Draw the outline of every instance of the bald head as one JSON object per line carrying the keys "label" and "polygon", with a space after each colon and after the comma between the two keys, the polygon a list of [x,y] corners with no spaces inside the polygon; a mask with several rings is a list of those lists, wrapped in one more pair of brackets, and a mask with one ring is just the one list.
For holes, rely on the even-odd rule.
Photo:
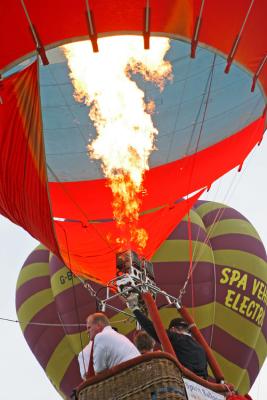
{"label": "bald head", "polygon": [[104,326],[106,326],[110,325],[109,321],[105,314],[101,313],[96,313],[92,314],[87,317],[87,322],[90,317],[90,319],[92,323],[101,324]]}
{"label": "bald head", "polygon": [[102,313],[95,313],[88,316],[86,322],[87,328],[87,332],[90,337],[90,340],[93,340],[97,333],[101,332],[104,328],[105,327],[110,325],[108,318]]}

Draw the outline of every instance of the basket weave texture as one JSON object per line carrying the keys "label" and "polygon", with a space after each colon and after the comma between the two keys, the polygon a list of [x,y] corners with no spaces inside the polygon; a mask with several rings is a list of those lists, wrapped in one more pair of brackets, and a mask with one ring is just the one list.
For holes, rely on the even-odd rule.
{"label": "basket weave texture", "polygon": [[157,358],[140,363],[98,382],[85,387],[79,391],[78,400],[169,400],[185,400],[187,399],[181,374],[176,364],[171,360],[163,358]]}

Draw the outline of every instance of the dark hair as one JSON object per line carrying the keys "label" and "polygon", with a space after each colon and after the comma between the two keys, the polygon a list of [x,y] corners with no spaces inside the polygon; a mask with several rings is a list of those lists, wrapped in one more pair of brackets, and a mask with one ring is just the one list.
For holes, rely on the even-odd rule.
{"label": "dark hair", "polygon": [[144,331],[141,330],[136,333],[134,337],[134,343],[137,348],[140,352],[142,354],[151,351],[153,351],[153,346],[154,348],[155,343],[154,339]]}
{"label": "dark hair", "polygon": [[175,318],[170,321],[169,328],[170,330],[173,327],[180,327],[185,329],[189,329],[189,326],[187,322],[181,318]]}

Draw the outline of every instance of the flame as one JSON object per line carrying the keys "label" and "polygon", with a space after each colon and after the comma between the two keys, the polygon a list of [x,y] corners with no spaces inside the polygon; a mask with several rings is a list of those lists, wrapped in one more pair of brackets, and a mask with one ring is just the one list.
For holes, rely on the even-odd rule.
{"label": "flame", "polygon": [[139,250],[145,248],[148,237],[146,230],[137,227],[143,191],[143,179],[145,171],[149,169],[148,160],[151,153],[155,148],[155,138],[158,132],[153,124],[151,115],[156,107],[153,101],[145,102],[145,94],[132,79],[133,75],[140,74],[144,80],[152,82],[162,91],[166,80],[172,80],[172,71],[171,64],[163,59],[170,46],[168,38],[151,38],[150,45],[150,50],[143,50],[143,38],[135,36],[118,36],[99,39],[99,53],[93,53],[89,42],[80,42],[63,46],[70,70],[70,75],[75,91],[74,96],[77,101],[84,102],[90,107],[89,115],[97,131],[97,137],[88,146],[89,156],[94,159],[101,160],[102,168],[113,194],[113,211],[114,217],[121,231],[121,236],[115,240],[123,247],[130,243],[135,245]]}

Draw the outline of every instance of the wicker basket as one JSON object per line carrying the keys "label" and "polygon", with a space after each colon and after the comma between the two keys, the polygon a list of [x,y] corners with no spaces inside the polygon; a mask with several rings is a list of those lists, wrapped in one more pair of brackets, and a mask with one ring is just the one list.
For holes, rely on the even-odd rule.
{"label": "wicker basket", "polygon": [[145,356],[136,358],[111,369],[107,372],[90,379],[77,389],[78,400],[157,400],[165,400],[169,399],[176,400],[186,400],[186,396],[181,373],[176,364],[172,359],[165,356],[157,355],[154,353],[153,357],[149,356]]}

